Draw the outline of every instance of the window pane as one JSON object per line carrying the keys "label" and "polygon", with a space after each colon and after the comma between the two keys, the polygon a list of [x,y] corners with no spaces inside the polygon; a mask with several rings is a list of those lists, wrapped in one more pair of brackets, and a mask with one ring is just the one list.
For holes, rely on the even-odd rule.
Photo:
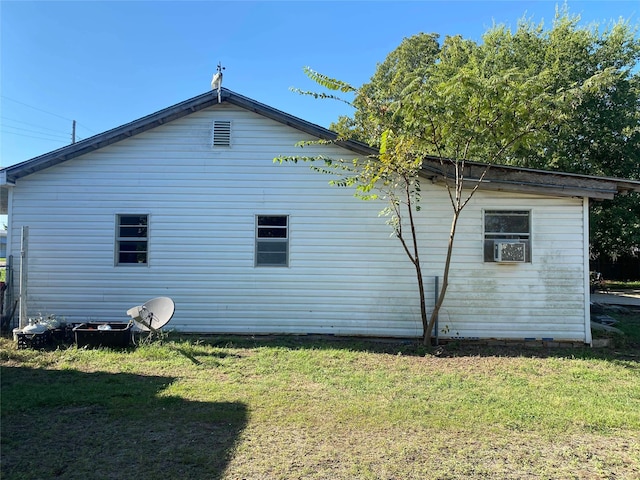
{"label": "window pane", "polygon": [[257,244],[256,261],[257,265],[287,266],[287,241],[259,241]]}
{"label": "window pane", "polygon": [[120,241],[120,251],[125,252],[146,252],[147,242],[145,241]]}
{"label": "window pane", "polygon": [[260,265],[287,266],[287,256],[286,252],[280,253],[274,253],[270,252],[268,253],[264,253],[258,252],[257,257],[257,264]]}
{"label": "window pane", "polygon": [[131,264],[136,263],[147,264],[147,256],[146,252],[137,252],[139,253],[131,252],[121,252],[119,255],[119,259],[118,263],[123,264]]}
{"label": "window pane", "polygon": [[487,262],[493,262],[494,260],[494,241],[492,240],[486,240],[485,238],[484,245],[484,261]]}
{"label": "window pane", "polygon": [[132,237],[147,238],[147,227],[142,226],[120,226],[120,237]]}
{"label": "window pane", "polygon": [[282,252],[286,253],[287,249],[287,242],[271,242],[259,241],[257,245],[258,253],[275,252]]}
{"label": "window pane", "polygon": [[273,228],[269,228],[260,227],[258,230],[258,238],[287,238],[287,228],[281,228],[277,227]]}
{"label": "window pane", "polygon": [[528,212],[521,213],[513,213],[505,214],[501,212],[500,213],[486,212],[485,215],[485,232],[490,233],[496,233],[500,232],[511,233],[529,233],[529,219]]}
{"label": "window pane", "polygon": [[258,226],[276,226],[287,227],[287,216],[258,216]]}
{"label": "window pane", "polygon": [[147,215],[122,215],[118,218],[120,218],[120,225],[147,225]]}

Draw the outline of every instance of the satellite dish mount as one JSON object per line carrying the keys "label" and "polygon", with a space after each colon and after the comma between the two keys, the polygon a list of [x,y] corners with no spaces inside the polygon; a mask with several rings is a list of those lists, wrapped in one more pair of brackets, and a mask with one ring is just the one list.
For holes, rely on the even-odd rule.
{"label": "satellite dish mount", "polygon": [[154,334],[159,336],[160,329],[166,325],[171,319],[175,310],[175,305],[172,299],[168,297],[158,297],[148,301],[142,305],[130,308],[126,313],[131,317],[131,321],[134,325],[137,332],[143,333],[148,332],[148,342]]}

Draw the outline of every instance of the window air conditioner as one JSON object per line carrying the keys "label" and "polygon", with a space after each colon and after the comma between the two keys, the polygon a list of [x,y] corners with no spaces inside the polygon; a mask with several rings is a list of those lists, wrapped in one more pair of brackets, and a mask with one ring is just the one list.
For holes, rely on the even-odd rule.
{"label": "window air conditioner", "polygon": [[526,261],[526,244],[521,242],[512,242],[496,241],[494,244],[494,259],[496,262],[509,263],[517,263]]}

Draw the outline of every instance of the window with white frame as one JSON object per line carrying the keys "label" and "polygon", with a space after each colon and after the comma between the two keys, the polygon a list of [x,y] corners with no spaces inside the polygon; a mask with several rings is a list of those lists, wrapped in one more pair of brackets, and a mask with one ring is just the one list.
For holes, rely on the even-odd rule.
{"label": "window with white frame", "polygon": [[118,214],[116,217],[116,265],[136,264],[140,265],[144,265],[148,264],[148,244],[149,238],[148,215],[144,214]]}
{"label": "window with white frame", "polygon": [[288,216],[284,215],[256,215],[256,222],[255,247],[255,266],[288,266],[289,234],[289,227]]}
{"label": "window with white frame", "polygon": [[484,210],[484,262],[517,263],[531,262],[531,212],[527,210]]}

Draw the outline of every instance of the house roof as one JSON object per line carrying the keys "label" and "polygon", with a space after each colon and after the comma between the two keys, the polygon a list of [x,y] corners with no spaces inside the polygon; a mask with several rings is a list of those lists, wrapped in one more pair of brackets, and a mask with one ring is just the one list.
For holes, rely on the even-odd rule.
{"label": "house roof", "polygon": [[[219,103],[217,91],[210,91],[118,127],[20,163],[5,168],[0,171],[5,173],[5,182],[10,185],[20,178],[90,152],[112,144]],[[287,125],[324,140],[334,140],[338,137],[336,133],[231,91],[222,87],[220,97],[221,103],[229,103],[254,112],[266,117]],[[353,141],[341,141],[339,145],[361,154],[369,154],[373,151],[364,144]],[[0,176],[0,184],[4,183]]]}
{"label": "house roof", "polygon": [[[490,165],[485,163],[465,161],[464,178],[469,187],[473,187],[482,176],[482,181],[480,187],[484,190],[540,194],[559,196],[587,197],[598,200],[611,199],[618,194],[625,194],[632,191],[640,192],[640,181],[609,177],[604,177],[534,169],[502,165]],[[421,174],[435,182],[444,182],[444,178],[455,179],[453,165],[449,162],[436,157],[428,157],[423,160]]]}
{"label": "house roof", "polygon": [[[8,187],[15,184],[20,178],[115,143],[219,103],[218,91],[210,91],[131,122],[78,142],[0,170],[0,214],[7,214],[7,205]],[[481,188],[508,191],[529,191],[533,193],[576,196],[586,196],[600,199],[611,198],[618,193],[631,190],[640,192],[640,181],[569,174],[502,166],[492,166],[482,182]],[[337,133],[281,111],[222,87],[219,102],[232,104],[292,127],[317,138],[325,140],[337,140]],[[439,159],[427,157],[421,172],[426,178],[434,178],[443,173],[442,164]],[[375,150],[362,143],[349,140],[336,142],[341,146],[358,154],[365,155],[376,154]],[[467,162],[469,172],[468,179],[472,179],[475,173],[479,179],[481,171],[488,165],[476,162]]]}

